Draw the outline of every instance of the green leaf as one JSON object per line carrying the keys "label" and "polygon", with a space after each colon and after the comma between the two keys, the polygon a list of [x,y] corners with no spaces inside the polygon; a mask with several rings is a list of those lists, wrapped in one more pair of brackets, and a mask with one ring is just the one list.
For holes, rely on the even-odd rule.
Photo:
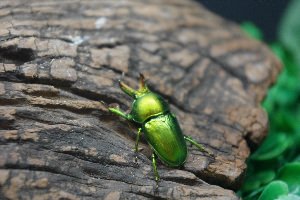
{"label": "green leaf", "polygon": [[300,188],[300,162],[294,162],[292,163],[286,164],[285,166],[280,169],[278,173],[278,177],[277,179],[284,181],[287,183],[291,191],[292,191],[298,188],[299,190]]}
{"label": "green leaf", "polygon": [[266,171],[262,171],[258,173],[257,173],[256,177],[260,180],[261,184],[263,185],[268,183],[274,179],[276,175],[274,171],[272,170],[264,170]]}
{"label": "green leaf", "polygon": [[281,133],[276,133],[278,134],[273,134],[269,136],[265,139],[263,143],[257,151],[252,155],[251,159],[254,160],[260,161],[265,160],[270,160],[280,156],[288,147],[290,142],[287,140],[287,136],[285,134]]}
{"label": "green leaf", "polygon": [[[293,116],[291,112],[290,113],[287,109],[281,108],[283,109],[278,109],[277,111],[273,113],[273,116],[271,113],[270,119],[271,119],[274,126],[277,130],[279,130],[287,132],[292,132],[294,129],[295,123],[297,123],[297,119]],[[272,126],[271,128],[273,128]]]}
{"label": "green leaf", "polygon": [[297,61],[298,65],[300,65],[300,53],[299,55],[300,49],[300,36],[299,38],[300,32],[300,11],[299,13],[300,7],[300,1],[298,0],[294,0],[289,3],[289,4],[285,12],[280,24],[279,33],[279,39],[284,45],[293,55]]}
{"label": "green leaf", "polygon": [[289,195],[281,196],[275,200],[300,200],[300,196],[292,194],[287,194]]}
{"label": "green leaf", "polygon": [[288,105],[292,104],[297,98],[298,95],[293,91],[289,90],[283,90],[282,88],[278,94],[277,98],[276,98],[279,105],[285,106]]}
{"label": "green leaf", "polygon": [[273,200],[283,195],[287,195],[289,191],[286,183],[282,181],[274,181],[272,182],[266,186],[259,198],[258,200]]}
{"label": "green leaf", "polygon": [[256,27],[258,26],[256,26],[251,22],[244,22],[240,25],[241,27],[244,31],[245,32],[251,37],[259,40],[262,40],[263,36],[263,35],[259,28]]}
{"label": "green leaf", "polygon": [[247,179],[244,183],[242,187],[243,192],[247,192],[258,189],[259,188],[261,183],[260,182],[258,179],[250,177],[250,178]]}
{"label": "green leaf", "polygon": [[251,193],[246,193],[247,195],[243,197],[243,200],[257,200],[261,193],[264,189],[264,187],[261,187],[257,189],[252,191]]}
{"label": "green leaf", "polygon": [[270,44],[270,47],[273,52],[279,59],[283,61],[283,59],[284,61],[286,56],[285,54],[285,50],[281,44],[282,43],[277,42],[273,42],[275,43]]}
{"label": "green leaf", "polygon": [[296,162],[300,162],[300,155],[299,155],[292,161]]}

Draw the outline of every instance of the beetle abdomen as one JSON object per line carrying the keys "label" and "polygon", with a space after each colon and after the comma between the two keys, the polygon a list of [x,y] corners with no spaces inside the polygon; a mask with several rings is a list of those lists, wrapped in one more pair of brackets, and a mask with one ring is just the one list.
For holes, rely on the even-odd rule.
{"label": "beetle abdomen", "polygon": [[143,131],[146,138],[148,142],[156,153],[159,158],[166,164],[173,167],[181,166],[185,162],[187,155],[187,149],[185,141],[182,132],[175,116],[170,113],[167,113],[151,118],[143,124]]}

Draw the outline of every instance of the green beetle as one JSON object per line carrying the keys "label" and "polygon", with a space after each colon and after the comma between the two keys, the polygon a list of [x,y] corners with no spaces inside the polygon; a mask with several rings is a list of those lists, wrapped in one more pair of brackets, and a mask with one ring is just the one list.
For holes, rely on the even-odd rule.
{"label": "green beetle", "polygon": [[187,148],[186,141],[187,141],[196,146],[200,151],[213,155],[203,148],[204,147],[188,136],[183,135],[180,127],[175,115],[170,112],[169,104],[159,95],[149,90],[145,83],[144,76],[140,73],[140,86],[138,90],[133,89],[127,85],[120,81],[119,86],[125,93],[134,98],[131,111],[128,115],[117,108],[109,107],[109,111],[128,120],[139,124],[139,127],[135,145],[135,151],[138,152],[138,145],[141,134],[143,132],[146,140],[153,150],[152,155],[152,163],[156,181],[158,184],[159,176],[157,169],[156,160],[157,156],[165,165],[172,167],[178,167],[183,165],[187,157]]}

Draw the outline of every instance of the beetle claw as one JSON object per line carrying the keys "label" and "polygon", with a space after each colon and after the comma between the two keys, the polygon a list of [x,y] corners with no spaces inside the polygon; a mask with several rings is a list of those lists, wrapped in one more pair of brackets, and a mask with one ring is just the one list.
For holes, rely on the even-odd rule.
{"label": "beetle claw", "polygon": [[210,152],[207,152],[209,156],[210,157],[214,159],[217,157],[212,153]]}
{"label": "beetle claw", "polygon": [[158,182],[156,182],[156,184],[154,188],[153,187],[154,191],[154,193],[157,197],[159,192],[158,188],[159,190]]}
{"label": "beetle claw", "polygon": [[156,185],[155,189],[157,190],[159,186],[158,183],[159,185],[160,177],[155,177]]}
{"label": "beetle claw", "polygon": [[136,156],[134,164],[137,168],[139,165],[137,158]]}

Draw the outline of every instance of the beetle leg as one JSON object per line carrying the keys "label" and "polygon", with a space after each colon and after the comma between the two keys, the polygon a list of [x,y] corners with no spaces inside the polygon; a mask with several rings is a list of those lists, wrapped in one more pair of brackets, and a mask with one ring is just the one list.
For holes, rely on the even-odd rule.
{"label": "beetle leg", "polygon": [[125,119],[130,121],[132,118],[130,114],[127,114],[120,110],[121,109],[111,107],[107,109],[109,110],[109,111]]}
{"label": "beetle leg", "polygon": [[[137,154],[138,150],[138,145],[141,133],[141,130],[143,129],[139,128],[138,127],[138,131],[136,139],[135,147],[135,151]],[[135,158],[135,162],[137,163],[137,155]]]}
{"label": "beetle leg", "polygon": [[138,152],[138,145],[141,133],[141,130],[143,129],[139,128],[138,127],[138,131],[136,139],[135,148],[135,152]]}
{"label": "beetle leg", "polygon": [[203,147],[203,145],[202,145],[197,142],[192,138],[189,136],[184,136],[184,139],[189,142],[193,145],[197,147],[201,152],[205,152],[206,153],[210,155],[208,156],[214,157],[214,155]]}
{"label": "beetle leg", "polygon": [[154,172],[156,184],[156,188],[158,188],[158,182],[160,178],[158,173],[157,168],[156,156],[153,151],[152,156],[152,164]]}

